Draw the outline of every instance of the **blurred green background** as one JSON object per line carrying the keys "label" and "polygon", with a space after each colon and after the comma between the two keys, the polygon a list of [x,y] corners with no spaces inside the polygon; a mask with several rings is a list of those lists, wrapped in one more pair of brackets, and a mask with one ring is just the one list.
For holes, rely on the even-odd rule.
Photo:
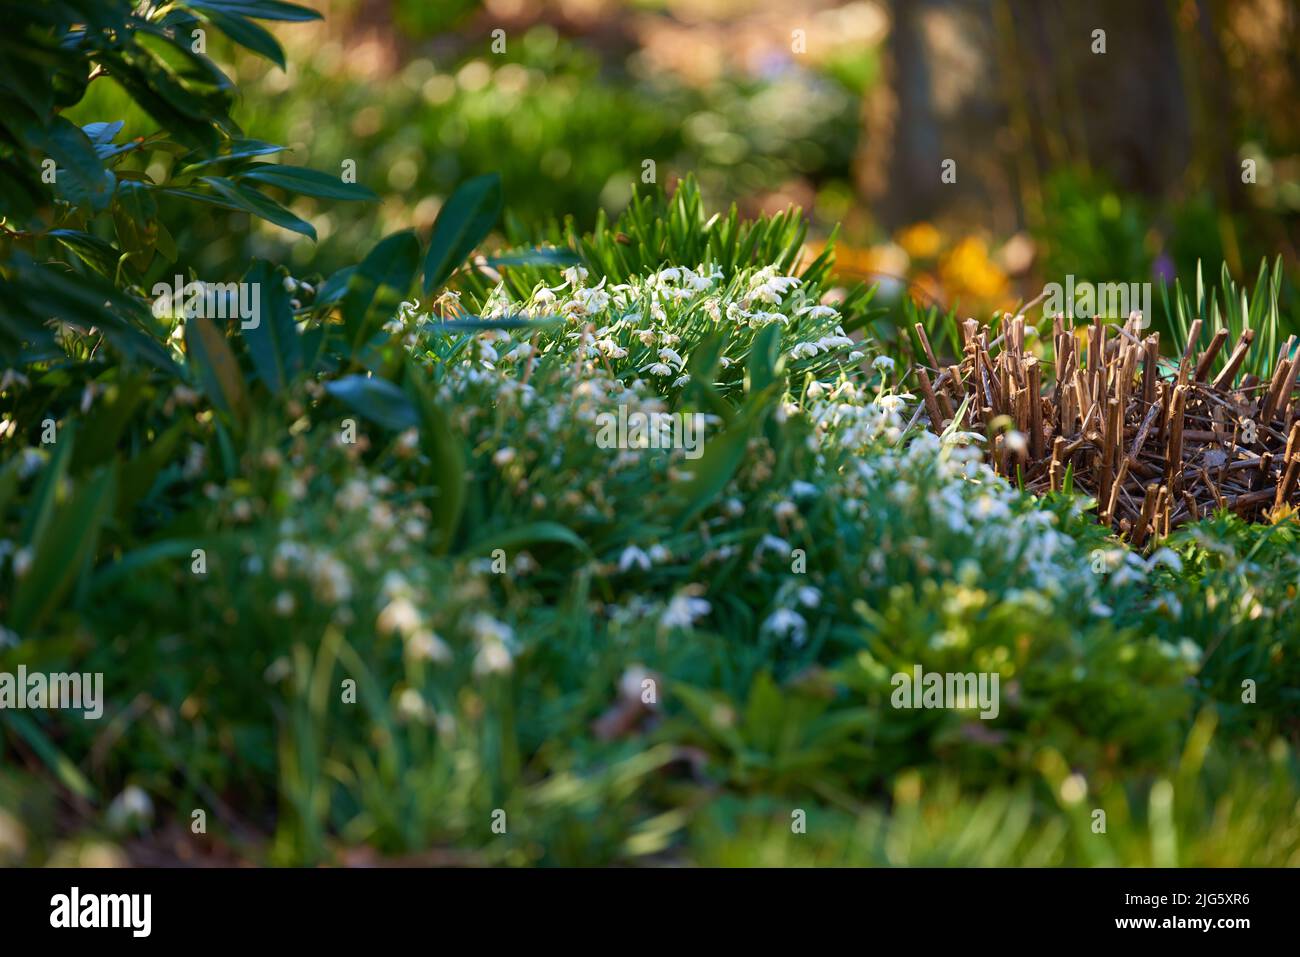
{"label": "blurred green background", "polygon": [[[495,170],[504,176],[510,239],[528,239],[562,214],[589,228],[600,209],[617,213],[651,161],[661,184],[695,172],[712,207],[735,201],[747,215],[796,203],[811,213],[822,237],[840,221],[839,268],[845,280],[879,280],[885,292],[975,313],[1012,306],[1068,273],[1097,283],[1192,277],[1199,259],[1213,276],[1223,261],[1238,280],[1253,277],[1262,257],[1281,254],[1287,269],[1286,304],[1294,303],[1297,224],[1300,220],[1300,129],[1294,121],[1300,74],[1300,13],[1286,0],[1151,3],[977,2],[733,2],[729,0],[457,0],[324,0],[325,21],[274,30],[287,51],[288,72],[235,48],[213,50],[251,94],[236,115],[249,135],[293,146],[287,161],[333,171],[354,160],[358,180],[383,195],[382,204],[344,207],[295,198],[292,205],[320,234],[316,244],[240,214],[206,215],[188,226],[202,258],[183,265],[208,278],[232,277],[249,254],[287,260],[301,275],[330,273],[389,231],[412,225],[427,231],[454,183]],[[120,115],[125,99],[108,78],[75,110],[79,123]],[[159,153],[140,157],[140,168],[171,161]],[[130,132],[149,133],[148,118],[135,114]],[[945,160],[953,160],[956,183],[940,178]]]}

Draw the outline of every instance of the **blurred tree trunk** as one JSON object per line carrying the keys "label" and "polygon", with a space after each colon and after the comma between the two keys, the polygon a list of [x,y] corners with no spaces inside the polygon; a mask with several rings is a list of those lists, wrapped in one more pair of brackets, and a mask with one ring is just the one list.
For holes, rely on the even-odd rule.
{"label": "blurred tree trunk", "polygon": [[[1174,22],[1167,4],[1129,0],[1096,0],[1085,5],[1067,0],[893,0],[888,60],[892,108],[869,107],[860,182],[872,198],[883,225],[891,227],[948,213],[1002,230],[1035,218],[1038,182],[1047,170],[1069,164],[1101,170],[1122,189],[1157,195],[1181,180],[1193,158],[1193,132]],[[1210,109],[1217,112],[1219,132],[1198,142],[1215,157],[1206,164],[1224,172],[1232,143],[1230,88],[1220,60],[1205,67],[1214,75]],[[956,160],[957,183],[944,184],[939,177],[944,159]],[[1105,30],[1105,54],[1093,53],[1094,30]]]}

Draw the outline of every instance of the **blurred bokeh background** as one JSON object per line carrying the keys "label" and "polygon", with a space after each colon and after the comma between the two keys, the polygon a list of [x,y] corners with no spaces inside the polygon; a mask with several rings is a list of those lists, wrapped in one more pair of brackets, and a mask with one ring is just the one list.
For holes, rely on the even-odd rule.
{"label": "blurred bokeh background", "polygon": [[[302,275],[325,274],[357,260],[384,233],[409,226],[427,230],[454,184],[476,174],[499,170],[505,183],[508,239],[525,242],[568,214],[582,227],[623,208],[651,159],[660,184],[694,172],[715,209],[734,202],[746,213],[798,204],[812,215],[816,240],[840,223],[838,262],[843,278],[879,281],[886,298],[904,295],[973,315],[1011,306],[1067,273],[1098,283],[1194,276],[1198,260],[1216,277],[1222,261],[1239,280],[1253,277],[1263,257],[1282,256],[1288,275],[1286,301],[1293,304],[1300,192],[1300,10],[1292,0],[891,0],[444,0],[317,0],[325,21],[274,28],[287,53],[287,72],[214,39],[210,53],[232,70],[247,99],[235,113],[248,135],[292,146],[285,161],[334,171],[355,160],[358,181],[382,194],[380,204],[291,203],[318,231],[317,244],[236,213],[191,219],[195,274],[220,279],[250,254],[280,258]],[[124,112],[121,94],[105,81],[76,110],[81,123]],[[137,114],[127,125],[148,133],[151,121]],[[140,162],[165,165],[169,155],[156,152]],[[955,183],[940,176],[950,159]]]}

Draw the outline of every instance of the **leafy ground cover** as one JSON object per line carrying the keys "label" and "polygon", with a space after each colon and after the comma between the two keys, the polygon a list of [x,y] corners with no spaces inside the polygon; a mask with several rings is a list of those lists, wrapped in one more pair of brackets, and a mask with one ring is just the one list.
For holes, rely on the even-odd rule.
{"label": "leafy ground cover", "polygon": [[[340,273],[302,276],[260,259],[242,277],[262,298],[255,326],[183,307],[149,308],[151,280],[170,271],[157,200],[228,204],[292,227],[274,189],[297,189],[326,201],[365,200],[361,189],[264,160],[278,150],[202,121],[154,141],[182,156],[183,183],[122,175],[114,129],[73,127],[28,89],[29,126],[7,119],[31,202],[6,208],[3,418],[0,422],[0,669],[103,673],[105,718],[40,709],[0,711],[0,861],[15,863],[235,859],[280,864],[404,861],[475,864],[1294,865],[1300,862],[1300,783],[1296,755],[1298,523],[1286,508],[1255,524],[1220,511],[1137,548],[1096,521],[1097,504],[1076,492],[1028,493],[985,462],[986,430],[958,415],[939,435],[920,424],[908,344],[879,336],[871,289],[837,289],[832,246],[810,258],[798,211],[751,221],[706,210],[693,181],[640,195],[618,219],[553,229],[511,249],[487,240],[502,216],[501,180],[487,175],[460,185],[427,238],[398,230]],[[120,35],[150,33],[183,57],[192,16],[257,43],[243,15],[305,17],[291,5],[190,3],[154,22],[115,4],[106,47],[49,44],[77,62],[111,56],[148,91],[179,96]],[[914,671],[997,675],[998,709],[898,707],[895,676]],[[699,416],[700,443],[602,442],[612,414]],[[116,176],[106,196],[40,181],[39,142],[64,142],[57,166],[87,185]],[[87,15],[76,4],[56,5],[69,25]],[[31,39],[60,36],[57,18]]]}

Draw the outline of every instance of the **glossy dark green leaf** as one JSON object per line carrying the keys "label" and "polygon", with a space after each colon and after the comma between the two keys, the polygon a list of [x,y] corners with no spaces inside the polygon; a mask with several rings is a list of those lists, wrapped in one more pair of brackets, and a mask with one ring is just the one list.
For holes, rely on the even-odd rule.
{"label": "glossy dark green leaf", "polygon": [[419,262],[419,243],[414,233],[408,230],[388,236],[375,246],[348,279],[348,288],[342,299],[343,320],[352,352],[356,355],[364,344],[383,324],[394,316],[400,303],[408,296]]}
{"label": "glossy dark green leaf", "polygon": [[234,206],[277,225],[315,240],[316,234],[314,227],[285,208],[254,189],[242,186],[222,177],[205,176],[200,179],[229,203]]}
{"label": "glossy dark green leaf", "polygon": [[244,282],[252,284],[258,291],[259,314],[257,324],[241,329],[258,377],[273,394],[279,394],[303,369],[302,344],[288,294],[282,283],[287,272],[258,259],[244,276]]}
{"label": "glossy dark green leaf", "polygon": [[361,375],[350,375],[326,384],[326,391],[352,409],[371,421],[391,430],[403,430],[418,425],[419,417],[415,405],[402,389],[387,380]]}
{"label": "glossy dark green leaf", "polygon": [[443,285],[452,274],[489,233],[499,218],[502,206],[502,193],[500,177],[495,173],[468,180],[455,190],[441,209],[435,222],[429,249],[425,259],[423,289],[426,294]]}
{"label": "glossy dark green leaf", "polygon": [[275,37],[264,28],[239,14],[222,10],[214,6],[206,5],[202,7],[208,20],[234,42],[264,57],[283,69],[285,68],[284,52]]}
{"label": "glossy dark green leaf", "polygon": [[187,0],[186,6],[205,11],[218,10],[225,13],[258,19],[300,22],[322,19],[321,14],[308,8],[278,0]]}
{"label": "glossy dark green leaf", "polygon": [[373,201],[379,198],[372,190],[358,184],[342,182],[338,177],[317,170],[280,164],[261,164],[231,175],[239,181],[249,180],[281,188],[291,192],[314,197],[351,201]]}

